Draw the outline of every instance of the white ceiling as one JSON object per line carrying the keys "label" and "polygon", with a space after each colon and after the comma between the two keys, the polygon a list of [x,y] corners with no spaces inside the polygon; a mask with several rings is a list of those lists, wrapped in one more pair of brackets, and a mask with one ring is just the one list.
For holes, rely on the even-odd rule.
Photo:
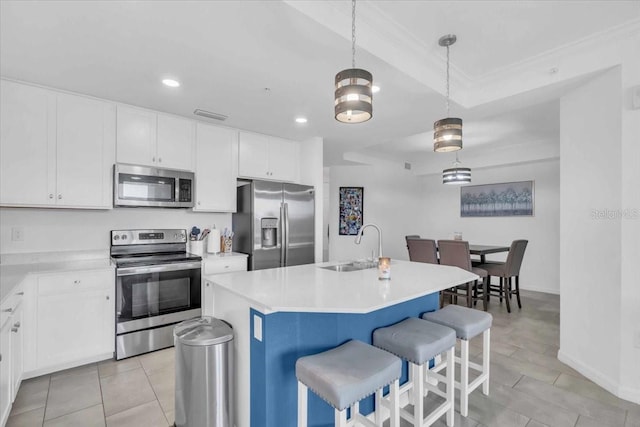
{"label": "white ceiling", "polygon": [[[333,79],[337,71],[350,67],[350,1],[305,2],[301,1],[86,1],[1,1],[0,6],[0,72],[3,76],[191,117],[195,107],[230,116],[225,125],[301,140],[320,135],[325,141],[325,165],[341,163],[343,152],[363,151],[396,158],[432,155],[429,131],[433,122],[444,115],[442,50],[436,40],[445,33],[456,33],[459,41],[451,49],[452,68],[458,80],[477,80],[526,61],[640,18],[640,1],[475,1],[471,2],[403,1],[358,1],[358,39],[367,47],[384,35],[397,44],[383,54],[374,48],[358,48],[357,64],[372,71],[382,90],[375,96],[373,120],[359,125],[342,125],[333,119]],[[490,105],[465,109],[454,103],[451,111],[465,119],[465,146],[502,143],[521,138],[534,139],[557,138],[558,128],[557,99],[562,89],[562,85],[540,97],[528,93],[514,109],[514,99],[497,100]],[[433,78],[424,80],[409,71],[409,61],[423,60]],[[161,86],[160,79],[171,76],[183,83],[177,90]],[[310,120],[305,126],[294,123],[296,115],[305,115]],[[408,48],[423,50],[420,55],[412,55]]]}

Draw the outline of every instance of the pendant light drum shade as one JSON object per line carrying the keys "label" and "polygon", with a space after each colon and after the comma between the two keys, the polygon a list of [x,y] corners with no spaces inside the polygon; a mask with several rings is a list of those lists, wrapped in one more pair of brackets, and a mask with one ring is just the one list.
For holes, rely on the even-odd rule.
{"label": "pendant light drum shade", "polygon": [[454,166],[453,168],[445,169],[443,172],[443,184],[465,184],[471,182],[471,172],[470,168],[467,168]]}
{"label": "pendant light drum shade", "polygon": [[446,118],[436,121],[434,124],[434,151],[439,152],[447,152],[456,151],[462,149],[462,119],[458,118]]}
{"label": "pendant light drum shade", "polygon": [[340,71],[335,78],[335,104],[334,108],[335,114],[335,119],[344,123],[362,123],[372,118],[372,74],[364,69],[352,68]]}

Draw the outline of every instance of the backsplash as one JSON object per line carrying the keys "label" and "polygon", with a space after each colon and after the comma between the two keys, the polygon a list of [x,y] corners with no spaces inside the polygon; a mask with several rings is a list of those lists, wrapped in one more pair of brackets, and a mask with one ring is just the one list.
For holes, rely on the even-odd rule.
{"label": "backsplash", "polygon": [[[103,251],[108,254],[110,243],[109,232],[114,229],[159,228],[183,228],[188,230],[195,225],[201,228],[209,228],[215,224],[217,229],[231,228],[231,213],[210,213],[194,212],[188,209],[136,208],[119,208],[111,210],[47,209],[19,208],[0,208],[1,223],[0,230],[0,254],[55,252],[66,251]],[[13,228],[18,228],[23,241],[12,241],[12,232]]]}

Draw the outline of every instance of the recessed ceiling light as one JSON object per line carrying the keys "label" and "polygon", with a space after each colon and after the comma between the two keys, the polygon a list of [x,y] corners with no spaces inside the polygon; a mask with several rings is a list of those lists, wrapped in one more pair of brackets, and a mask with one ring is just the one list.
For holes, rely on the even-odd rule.
{"label": "recessed ceiling light", "polygon": [[168,79],[163,79],[162,82],[164,85],[170,87],[175,88],[180,86],[180,82],[179,82],[176,80],[166,78]]}
{"label": "recessed ceiling light", "polygon": [[372,88],[372,93],[376,93],[380,91],[380,87],[375,85],[373,85]]}
{"label": "recessed ceiling light", "polygon": [[298,123],[302,123],[300,124],[307,123],[307,118],[303,117],[298,117],[294,120]]}

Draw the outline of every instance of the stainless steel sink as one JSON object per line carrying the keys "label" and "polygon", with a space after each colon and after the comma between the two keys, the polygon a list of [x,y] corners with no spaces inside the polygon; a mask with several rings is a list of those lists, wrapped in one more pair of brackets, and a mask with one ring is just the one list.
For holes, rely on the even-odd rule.
{"label": "stainless steel sink", "polygon": [[350,262],[346,263],[328,266],[318,267],[320,268],[334,271],[339,272],[343,272],[358,271],[366,269],[374,268],[378,265],[374,262]]}

